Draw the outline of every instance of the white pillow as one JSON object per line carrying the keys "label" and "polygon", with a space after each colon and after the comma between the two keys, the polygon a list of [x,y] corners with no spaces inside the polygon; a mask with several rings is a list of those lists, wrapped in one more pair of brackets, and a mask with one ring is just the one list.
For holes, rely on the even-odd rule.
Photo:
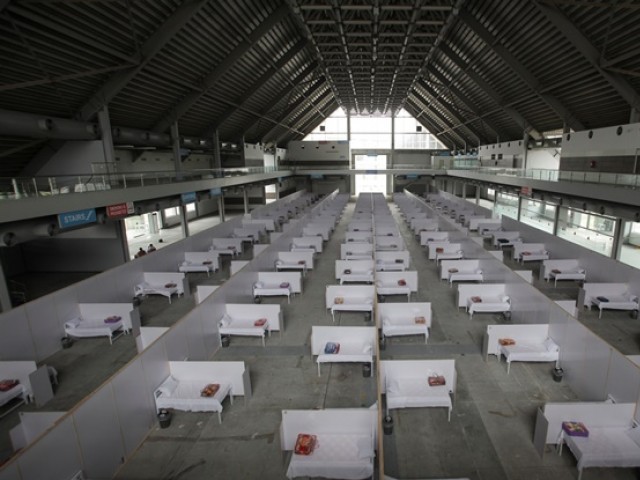
{"label": "white pillow", "polygon": [[547,338],[543,343],[543,344],[547,351],[551,352],[555,352],[559,350],[559,346],[550,338]]}
{"label": "white pillow", "polygon": [[382,319],[383,325],[391,326],[391,320],[387,317],[385,315]]}
{"label": "white pillow", "polygon": [[395,379],[390,381],[386,387],[386,390],[387,394],[396,394],[400,393],[400,387],[399,382]]}
{"label": "white pillow", "polygon": [[363,346],[362,351],[365,354],[370,354],[372,351],[372,346],[369,344]]}
{"label": "white pillow", "polygon": [[161,395],[167,396],[171,396],[178,386],[179,382],[173,377],[169,376],[157,390],[163,394]]}
{"label": "white pillow", "polygon": [[230,316],[226,313],[225,313],[220,321],[220,325],[223,327],[228,327],[230,324],[232,320]]}
{"label": "white pillow", "polygon": [[636,426],[636,427],[627,429],[626,431],[627,435],[639,446],[640,446],[640,427]]}
{"label": "white pillow", "polygon": [[264,283],[260,281],[254,283],[254,288],[258,288],[259,289],[264,287]]}
{"label": "white pillow", "polygon": [[509,296],[504,295],[500,297],[501,302],[509,302],[510,300]]}

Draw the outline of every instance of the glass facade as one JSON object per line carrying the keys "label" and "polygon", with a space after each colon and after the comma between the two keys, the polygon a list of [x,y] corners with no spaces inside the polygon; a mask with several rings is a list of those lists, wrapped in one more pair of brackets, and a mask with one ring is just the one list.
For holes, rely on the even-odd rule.
{"label": "glass facade", "polygon": [[499,216],[503,215],[517,220],[518,214],[518,197],[517,195],[501,192],[496,192],[496,199],[494,208],[494,212]]}
{"label": "glass facade", "polygon": [[557,235],[561,238],[607,256],[611,256],[613,247],[613,240],[615,224],[615,218],[586,212],[565,207],[559,207],[558,228]]}
{"label": "glass facade", "polygon": [[521,207],[520,220],[522,222],[549,233],[553,233],[556,211],[557,206],[540,201],[528,199],[523,199]]}

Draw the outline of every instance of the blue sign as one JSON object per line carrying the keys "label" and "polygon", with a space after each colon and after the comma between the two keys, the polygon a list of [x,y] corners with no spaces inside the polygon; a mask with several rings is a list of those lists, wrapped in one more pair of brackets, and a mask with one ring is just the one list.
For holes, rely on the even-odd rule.
{"label": "blue sign", "polygon": [[376,170],[365,170],[365,173],[368,174],[376,174],[379,172]]}
{"label": "blue sign", "polygon": [[419,178],[420,177],[416,174],[407,174],[406,177],[406,179],[410,180],[414,180]]}
{"label": "blue sign", "polygon": [[182,204],[184,204],[193,203],[197,201],[197,197],[195,192],[189,192],[185,193],[181,193],[181,200]]}
{"label": "blue sign", "polygon": [[221,196],[222,194],[222,188],[218,187],[214,188],[211,188],[210,191],[210,196],[214,197],[217,196]]}
{"label": "blue sign", "polygon": [[85,209],[81,210],[75,211],[58,214],[58,222],[61,229],[69,228],[81,225],[88,224],[96,222],[96,209]]}
{"label": "blue sign", "polygon": [[324,178],[324,175],[320,174],[311,174],[310,177],[312,179],[320,180]]}

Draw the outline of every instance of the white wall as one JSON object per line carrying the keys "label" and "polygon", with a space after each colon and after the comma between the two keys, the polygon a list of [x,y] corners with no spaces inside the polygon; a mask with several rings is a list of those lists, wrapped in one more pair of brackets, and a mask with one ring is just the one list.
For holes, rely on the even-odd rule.
{"label": "white wall", "polygon": [[479,147],[478,153],[481,158],[491,158],[491,155],[496,155],[496,159],[498,154],[515,156],[513,155],[520,155],[524,152],[523,140],[515,140],[508,142],[504,142],[493,144],[483,145]]}
{"label": "white wall", "polygon": [[302,161],[333,161],[348,162],[350,158],[349,142],[345,141],[293,141],[288,144],[287,156],[289,160]]}
{"label": "white wall", "polygon": [[560,154],[555,153],[561,149],[549,148],[543,148],[539,149],[533,149],[527,152],[527,169],[547,169],[558,170],[560,162]]}
{"label": "white wall", "polygon": [[92,174],[91,163],[98,163],[105,162],[102,141],[67,141],[36,174],[40,176],[60,176],[66,173],[74,175],[77,174]]}
{"label": "white wall", "polygon": [[[626,155],[635,155],[637,149],[640,149],[640,123],[626,125],[574,132],[563,135],[562,148],[562,155],[570,157],[581,156],[589,156],[593,157],[609,155],[613,156]],[[590,131],[593,135],[589,138]]]}

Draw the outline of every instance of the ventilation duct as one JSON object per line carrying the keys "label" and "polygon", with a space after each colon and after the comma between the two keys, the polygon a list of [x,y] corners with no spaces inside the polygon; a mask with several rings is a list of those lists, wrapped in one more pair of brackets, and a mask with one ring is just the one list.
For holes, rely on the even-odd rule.
{"label": "ventilation duct", "polygon": [[0,246],[7,247],[39,238],[46,238],[56,235],[59,231],[59,227],[54,221],[45,221],[18,222],[9,224],[4,228],[0,229]]}

